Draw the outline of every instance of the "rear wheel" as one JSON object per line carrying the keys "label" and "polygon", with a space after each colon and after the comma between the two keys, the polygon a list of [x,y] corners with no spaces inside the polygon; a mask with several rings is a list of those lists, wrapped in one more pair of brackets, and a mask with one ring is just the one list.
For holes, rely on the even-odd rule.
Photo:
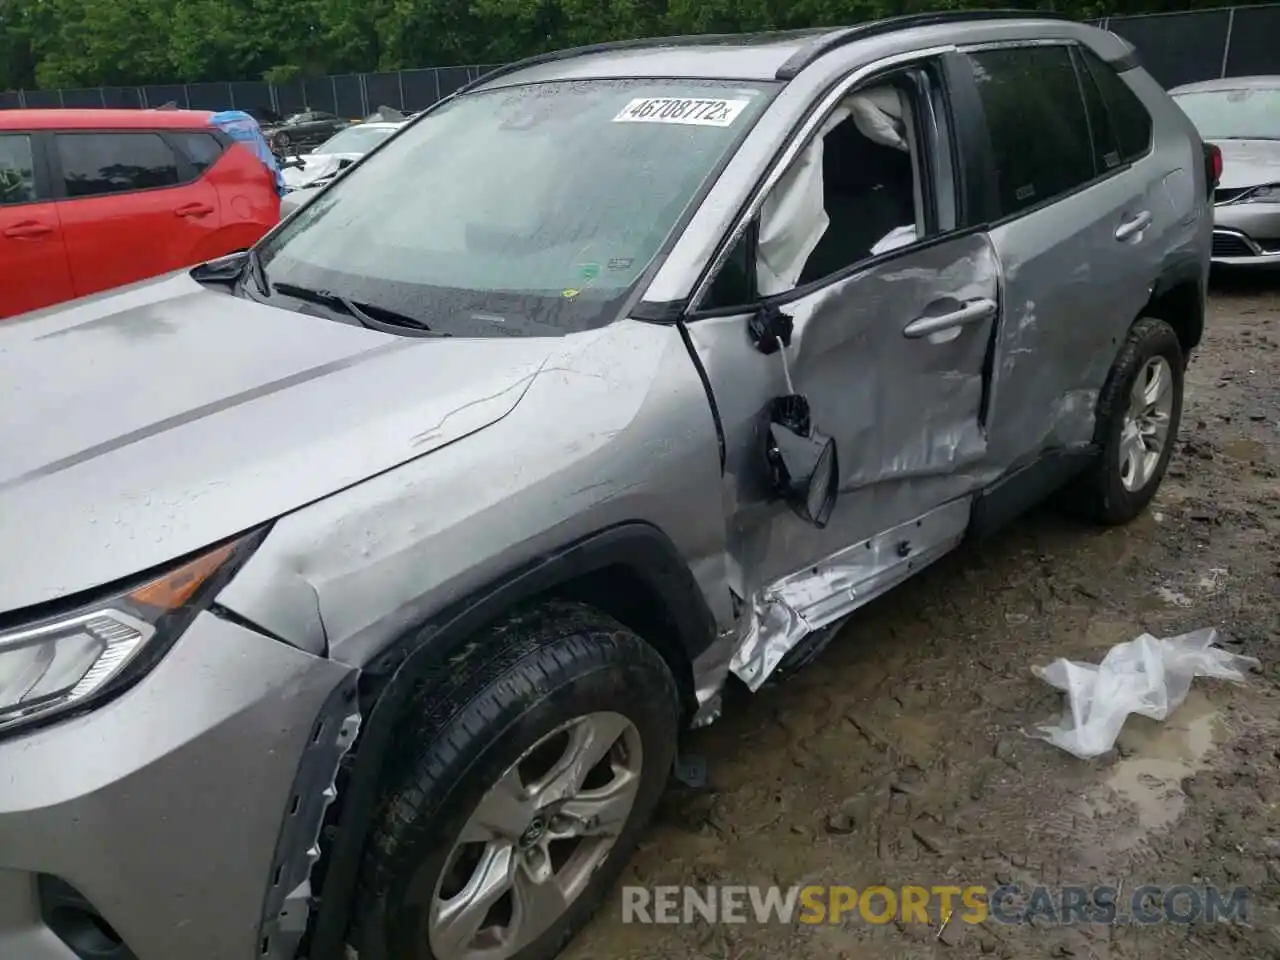
{"label": "rear wheel", "polygon": [[1144,510],[1154,496],[1166,472],[1176,440],[1182,410],[1185,363],[1178,336],[1165,321],[1145,317],[1133,325],[1099,398],[1095,439],[1100,451],[1095,461],[1068,491],[1069,503],[1086,518],[1107,525],[1126,524]]}
{"label": "rear wheel", "polygon": [[480,638],[450,668],[452,678],[418,702],[420,720],[404,732],[405,753],[395,761],[377,829],[367,855],[358,918],[361,955],[402,960],[549,960],[587,920],[625,865],[670,773],[678,729],[678,696],[672,675],[659,655],[637,635],[590,607],[556,602],[515,616]]}

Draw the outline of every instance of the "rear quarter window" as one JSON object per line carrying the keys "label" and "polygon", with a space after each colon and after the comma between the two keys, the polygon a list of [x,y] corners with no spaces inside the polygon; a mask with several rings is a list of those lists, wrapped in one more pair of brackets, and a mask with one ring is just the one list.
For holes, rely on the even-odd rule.
{"label": "rear quarter window", "polygon": [[1152,119],[1144,104],[1115,70],[1087,48],[1080,48],[1078,52],[1086,73],[1095,85],[1108,113],[1122,162],[1128,163],[1146,154],[1151,147],[1153,132]]}
{"label": "rear quarter window", "polygon": [[114,194],[174,186],[180,183],[178,158],[160,134],[151,132],[77,132],[56,134],[56,148],[67,198],[80,198]]}
{"label": "rear quarter window", "polygon": [[216,163],[226,149],[222,141],[212,134],[198,131],[177,131],[167,135],[189,162],[197,174],[202,174]]}

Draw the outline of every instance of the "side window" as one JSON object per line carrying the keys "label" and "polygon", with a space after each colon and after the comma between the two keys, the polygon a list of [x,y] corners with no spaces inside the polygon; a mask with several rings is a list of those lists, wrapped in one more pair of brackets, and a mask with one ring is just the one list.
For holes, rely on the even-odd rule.
{"label": "side window", "polygon": [[1083,98],[1068,46],[1032,46],[970,53],[970,60],[986,117],[995,167],[1001,216],[1011,216],[1077,188],[1095,178],[1089,128]]}
{"label": "side window", "polygon": [[0,206],[34,202],[37,198],[34,176],[33,152],[30,136],[23,134],[0,134]]}
{"label": "side window", "polygon": [[771,189],[747,238],[739,243],[714,280],[703,308],[746,306],[757,296],[772,296],[833,276],[863,261],[914,243],[929,233],[922,197],[934,195],[922,186],[931,164],[918,135],[916,89],[904,74],[849,93],[831,113],[819,131]]}
{"label": "side window", "polygon": [[59,133],[55,138],[68,198],[80,198],[178,185],[180,180],[176,156],[161,136],[155,133]]}
{"label": "side window", "polygon": [[1112,127],[1116,134],[1122,162],[1128,163],[1146,154],[1151,146],[1153,131],[1152,119],[1145,106],[1120,75],[1090,50],[1081,48],[1079,54],[1088,74],[1096,85],[1106,106]]}
{"label": "side window", "polygon": [[192,165],[197,174],[202,174],[218,160],[224,151],[224,146],[213,134],[190,131],[178,131],[169,135]]}

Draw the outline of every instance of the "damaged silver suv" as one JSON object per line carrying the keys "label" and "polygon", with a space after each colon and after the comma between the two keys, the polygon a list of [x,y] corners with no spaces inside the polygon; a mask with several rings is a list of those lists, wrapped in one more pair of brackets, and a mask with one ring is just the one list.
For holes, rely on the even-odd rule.
{"label": "damaged silver suv", "polygon": [[681,727],[711,722],[730,676],[753,691],[806,663],[850,613],[954,548],[1052,495],[1104,525],[1129,521],[1152,499],[1174,449],[1187,358],[1201,339],[1211,238],[1211,165],[1198,134],[1117,37],[1080,24],[1006,13],[963,13],[758,37],[709,37],[616,44],[540,57],[494,72],[431,110],[354,165],[247,254],[0,324],[0,956],[10,960],[242,960],[304,956],[316,960],[545,960],[555,955],[610,890],[671,773]]}

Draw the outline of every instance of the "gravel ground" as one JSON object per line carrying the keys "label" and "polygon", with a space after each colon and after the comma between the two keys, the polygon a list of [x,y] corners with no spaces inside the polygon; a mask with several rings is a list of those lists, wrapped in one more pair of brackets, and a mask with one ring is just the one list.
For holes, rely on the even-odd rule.
{"label": "gravel ground", "polygon": [[[1109,885],[1129,891],[1144,884],[1248,886],[1248,921],[1154,926],[950,923],[940,930],[918,924],[685,924],[658,926],[622,923],[621,890],[566,953],[568,960],[604,958],[913,958],[917,957],[1280,958],[1280,740],[1280,662],[1274,654],[1280,624],[1280,279],[1218,282],[1207,336],[1190,369],[1179,453],[1152,509],[1126,529],[1089,530],[1044,510],[987,543],[964,548],[857,615],[816,664],[775,689],[731,698],[719,723],[692,736],[686,748],[708,759],[711,783],[705,791],[672,790],[622,883],[650,886],[723,884],[972,885]],[[1114,752],[1083,762],[1022,732],[1058,711],[1062,698],[1029,670],[1060,656],[1097,662],[1111,646],[1147,632],[1167,637],[1205,626],[1219,627],[1228,648],[1263,661],[1246,686],[1197,679],[1186,703],[1164,724],[1131,717]]]}

